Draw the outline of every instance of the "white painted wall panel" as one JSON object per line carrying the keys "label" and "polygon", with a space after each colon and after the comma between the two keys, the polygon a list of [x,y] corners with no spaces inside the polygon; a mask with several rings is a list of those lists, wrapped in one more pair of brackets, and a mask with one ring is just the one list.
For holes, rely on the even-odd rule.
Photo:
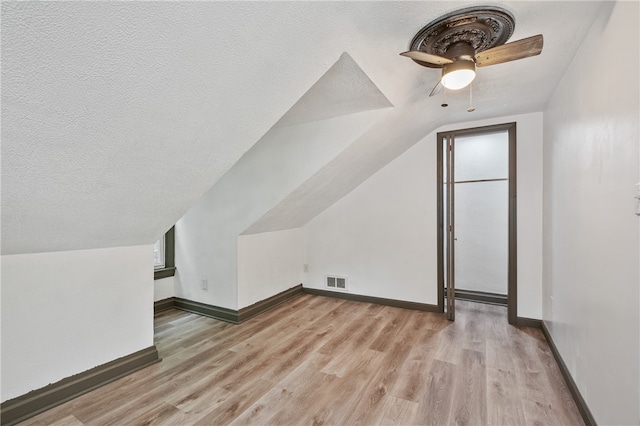
{"label": "white painted wall panel", "polygon": [[167,278],[159,279],[154,281],[154,301],[158,301],[173,297],[175,296],[174,283],[174,277],[172,276]]}
{"label": "white painted wall panel", "polygon": [[304,257],[304,234],[301,228],[296,229],[238,236],[238,289],[239,309],[251,305],[302,283],[302,278]]}
{"label": "white painted wall panel", "polygon": [[153,345],[153,254],[151,245],[35,254],[2,256],[2,401],[10,399]]}
{"label": "white painted wall panel", "polygon": [[[544,114],[545,205],[544,216],[544,319],[561,354],[598,424],[638,424],[639,376],[639,308],[638,303],[640,275],[638,269],[639,251],[638,218],[635,214],[636,204],[632,197],[636,194],[639,175],[639,64],[640,38],[638,22],[639,2],[612,2],[605,5],[552,97]],[[626,57],[624,64],[613,66],[607,61],[594,61],[593,52],[606,52],[608,57]]]}
{"label": "white painted wall panel", "polygon": [[307,261],[310,273],[305,274],[304,285],[308,287],[326,289],[324,276],[333,274],[348,277],[349,292],[356,294],[433,304],[437,304],[436,269],[436,210],[435,135],[433,140],[420,142],[372,176],[353,191],[304,226],[307,234]]}

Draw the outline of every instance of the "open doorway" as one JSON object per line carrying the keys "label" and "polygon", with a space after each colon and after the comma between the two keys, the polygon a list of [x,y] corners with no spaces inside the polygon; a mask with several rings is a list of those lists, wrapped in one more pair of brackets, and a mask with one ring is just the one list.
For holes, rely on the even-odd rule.
{"label": "open doorway", "polygon": [[451,321],[455,319],[455,301],[456,297],[488,303],[507,304],[508,322],[515,325],[517,316],[516,223],[516,123],[497,125],[438,133],[437,140],[438,160],[437,171],[438,191],[438,305]]}

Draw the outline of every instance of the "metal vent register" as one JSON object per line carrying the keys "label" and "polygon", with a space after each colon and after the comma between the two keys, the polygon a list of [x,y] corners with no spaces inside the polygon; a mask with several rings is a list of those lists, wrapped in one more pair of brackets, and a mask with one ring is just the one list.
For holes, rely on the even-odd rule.
{"label": "metal vent register", "polygon": [[333,276],[327,275],[326,278],[326,285],[327,287],[332,289],[347,290],[347,278],[342,276]]}

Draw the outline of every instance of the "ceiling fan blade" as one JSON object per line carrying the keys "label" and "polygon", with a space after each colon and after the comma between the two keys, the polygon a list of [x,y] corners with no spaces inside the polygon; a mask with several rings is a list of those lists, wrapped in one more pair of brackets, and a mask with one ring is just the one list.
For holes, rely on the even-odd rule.
{"label": "ceiling fan blade", "polygon": [[430,63],[430,64],[441,65],[452,63],[453,61],[449,59],[440,56],[427,53],[423,51],[408,51],[399,54],[405,56],[418,61]]}
{"label": "ceiling fan blade", "polygon": [[541,34],[492,48],[481,52],[475,55],[476,66],[488,66],[525,58],[538,55],[541,53],[543,45],[543,37]]}
{"label": "ceiling fan blade", "polygon": [[434,87],[430,93],[429,96],[430,97],[434,96],[440,93],[442,89],[441,78]]}

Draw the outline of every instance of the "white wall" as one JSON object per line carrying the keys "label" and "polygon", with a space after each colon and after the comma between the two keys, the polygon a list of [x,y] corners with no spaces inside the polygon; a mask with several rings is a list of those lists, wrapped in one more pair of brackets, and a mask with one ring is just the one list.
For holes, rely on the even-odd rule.
{"label": "white wall", "polygon": [[304,227],[307,241],[307,261],[309,272],[304,274],[305,287],[325,289],[325,275],[347,276],[350,293],[425,303],[437,304],[436,271],[436,203],[435,164],[436,158],[434,145],[422,140],[372,176],[350,193],[312,220]]}
{"label": "white wall", "polygon": [[[306,225],[308,273],[304,276],[304,286],[325,289],[324,276],[330,274],[347,276],[349,280],[349,291],[353,293],[433,304],[437,304],[436,233],[436,131],[434,131]],[[518,316],[541,318],[542,224],[542,113],[534,113],[458,124],[437,129],[441,131],[517,121],[518,201]]]}
{"label": "white wall", "polygon": [[174,278],[172,275],[171,277],[161,278],[163,279],[154,280],[154,302],[170,298],[175,296],[174,283]]}
{"label": "white wall", "polygon": [[[175,229],[175,258],[177,270],[175,278],[176,296],[231,309],[238,309],[237,265],[237,238],[248,227],[337,155],[383,115],[388,110],[376,110],[316,122],[272,129],[243,156],[202,198],[186,215],[177,222]],[[201,290],[201,278],[208,278],[208,290]]]}
{"label": "white wall", "polygon": [[2,401],[7,400],[153,345],[153,254],[151,245],[128,247],[2,256]]}
{"label": "white wall", "polygon": [[[544,188],[545,194],[544,225],[544,319],[561,354],[598,424],[638,424],[639,376],[639,253],[638,218],[635,214],[636,203],[632,197],[637,194],[639,143],[639,32],[638,28],[639,2],[606,3],[550,101],[544,114]],[[615,65],[608,61],[594,60],[594,52],[605,52],[608,58],[625,58]]]}
{"label": "white wall", "polygon": [[302,283],[302,278],[305,248],[304,243],[304,234],[301,228],[296,229],[238,236],[238,306],[242,308],[272,296]]}

